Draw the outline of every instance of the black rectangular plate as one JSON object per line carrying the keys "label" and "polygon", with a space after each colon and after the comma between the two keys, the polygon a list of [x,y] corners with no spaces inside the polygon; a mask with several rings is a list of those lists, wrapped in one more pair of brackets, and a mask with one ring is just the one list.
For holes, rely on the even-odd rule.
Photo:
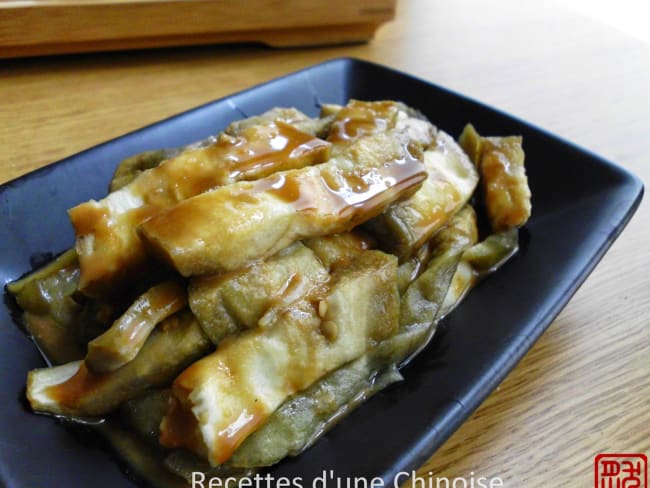
{"label": "black rectangular plate", "polygon": [[[233,120],[260,113],[275,106],[292,106],[316,116],[320,103],[344,103],[349,99],[397,99],[419,109],[441,128],[456,137],[470,120],[480,133],[488,135],[522,134],[527,157],[526,164],[533,196],[533,216],[522,232],[522,249],[504,268],[479,285],[447,320],[444,332],[404,372],[406,380],[387,389],[350,414],[342,423],[303,455],[279,464],[270,471],[275,476],[300,476],[304,481],[318,476],[325,469],[334,469],[336,476],[381,476],[388,483],[399,472],[420,466],[493,390],[554,319],[625,226],[642,198],[643,187],[637,178],[602,159],[522,121],[440,87],[388,68],[353,59],[338,59],[297,72],[200,107],[103,144],[0,186],[0,279],[3,285],[23,275],[40,255],[60,252],[73,245],[73,234],[65,209],[85,200],[103,197],[115,166],[123,158],[145,150],[183,145],[218,132]],[[22,401],[27,370],[44,366],[37,350],[11,319],[8,307],[0,307],[0,373],[3,385],[0,391],[0,484],[10,487],[103,487],[133,486],[103,449],[85,443],[50,418],[32,415]]]}

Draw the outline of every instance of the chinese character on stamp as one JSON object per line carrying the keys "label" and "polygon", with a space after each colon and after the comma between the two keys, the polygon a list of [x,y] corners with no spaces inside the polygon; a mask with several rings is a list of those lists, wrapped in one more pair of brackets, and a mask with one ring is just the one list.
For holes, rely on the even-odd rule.
{"label": "chinese character on stamp", "polygon": [[619,454],[601,453],[596,456],[594,462],[595,481],[594,488],[648,488],[648,464],[646,454],[635,453]]}

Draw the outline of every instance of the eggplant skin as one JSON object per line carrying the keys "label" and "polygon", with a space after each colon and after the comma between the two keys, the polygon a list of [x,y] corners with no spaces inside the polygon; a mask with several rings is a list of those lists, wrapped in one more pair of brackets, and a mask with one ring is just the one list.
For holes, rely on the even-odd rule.
{"label": "eggplant skin", "polygon": [[404,326],[421,323],[427,324],[433,322],[439,313],[441,305],[447,293],[453,276],[465,250],[475,243],[477,239],[476,218],[474,210],[467,205],[451,220],[450,224],[434,237],[432,244],[434,250],[433,255],[425,271],[410,284],[403,295],[400,310],[400,324]]}

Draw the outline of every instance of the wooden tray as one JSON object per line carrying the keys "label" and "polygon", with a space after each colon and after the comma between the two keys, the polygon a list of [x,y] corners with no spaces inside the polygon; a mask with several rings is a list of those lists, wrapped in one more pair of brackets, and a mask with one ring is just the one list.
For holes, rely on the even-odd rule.
{"label": "wooden tray", "polygon": [[0,2],[0,54],[1,58],[66,53],[181,45],[252,41],[280,47],[369,41],[379,25],[394,18],[396,0],[10,0]]}

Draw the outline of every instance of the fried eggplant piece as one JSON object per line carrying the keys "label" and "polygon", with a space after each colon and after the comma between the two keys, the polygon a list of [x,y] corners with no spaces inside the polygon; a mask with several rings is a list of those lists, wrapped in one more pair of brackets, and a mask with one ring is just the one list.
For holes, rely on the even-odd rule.
{"label": "fried eggplant piece", "polygon": [[323,164],[292,171],[282,172],[254,182],[240,182],[213,190],[184,201],[144,222],[140,227],[141,234],[154,252],[184,276],[210,274],[231,271],[255,261],[269,257],[297,240],[346,231],[382,212],[393,201],[410,196],[426,177],[418,145],[413,143],[404,132],[389,131],[356,140],[346,151],[347,157],[334,158]]}
{"label": "fried eggplant piece", "polygon": [[329,273],[313,251],[298,242],[292,245],[266,260],[226,274],[191,279],[188,291],[190,307],[206,333],[215,344],[219,343],[223,337],[241,330],[257,327],[263,317],[267,318],[266,323],[274,315],[273,310],[281,310],[290,304],[322,287],[329,279]]}
{"label": "fried eggplant piece", "polygon": [[459,139],[460,144],[470,156],[480,172],[482,188],[488,217],[493,231],[498,232],[521,226],[527,221],[531,213],[531,193],[529,187],[524,165],[525,156],[522,147],[522,138],[518,136],[502,137],[481,137],[470,123],[465,128]]}
{"label": "fried eggplant piece", "polygon": [[453,276],[465,250],[475,243],[477,239],[476,218],[474,211],[471,207],[467,206],[462,209],[442,231],[435,236],[432,242],[432,256],[425,271],[410,284],[401,299],[400,316],[401,327],[420,323],[427,324],[433,323],[439,311]]}
{"label": "fried eggplant piece", "polygon": [[437,132],[435,146],[424,152],[424,163],[428,176],[420,189],[408,199],[391,206],[383,213],[367,223],[364,227],[379,239],[381,248],[396,255],[403,261],[410,257],[450,219],[470,199],[478,182],[478,174],[469,158],[451,137],[442,131]]}
{"label": "fried eggplant piece", "polygon": [[395,334],[398,322],[399,300],[396,287],[396,258],[377,251],[365,251],[353,265],[337,272],[330,289],[295,303],[281,314],[272,326],[250,330],[222,341],[217,351],[192,365],[173,382],[172,390],[175,400],[161,425],[161,444],[168,447],[184,447],[207,459],[212,466],[220,465],[229,458],[245,438],[261,426],[277,407],[293,394],[306,388],[329,372],[362,355],[376,343]]}
{"label": "fried eggplant piece", "polygon": [[[72,249],[68,249],[46,265],[28,274],[22,278],[7,284],[7,290],[20,301],[20,294],[24,291],[27,286],[38,286],[37,282],[50,276],[54,273],[68,267],[78,264],[76,252]],[[27,308],[18,301],[22,308]]]}
{"label": "fried eggplant piece", "polygon": [[151,169],[144,171],[129,184],[99,201],[92,200],[70,209],[69,214],[77,238],[76,245],[81,271],[79,289],[89,295],[99,294],[147,262],[147,256],[136,230],[138,224],[162,210],[186,199],[216,187],[237,181],[258,179],[280,170],[286,170],[326,161],[329,157],[330,144],[280,121],[272,121],[264,124],[246,127],[236,136],[222,133],[214,144],[196,149],[189,149]]}
{"label": "fried eggplant piece", "polygon": [[60,364],[83,358],[85,349],[78,339],[77,319],[83,307],[73,299],[76,290],[79,276],[76,254],[73,250],[69,250],[58,257],[52,262],[21,279],[7,285],[7,290],[12,294],[23,311],[22,320],[26,329],[48,361],[54,364]]}
{"label": "fried eggplant piece", "polygon": [[[234,121],[229,124],[223,132],[232,136],[238,136],[244,131],[252,127],[266,124],[272,122],[281,121],[295,127],[295,124],[311,120],[306,114],[294,108],[286,107],[275,107],[259,115],[255,115],[250,117]],[[315,135],[311,131],[310,134]]]}
{"label": "fried eggplant piece", "polygon": [[320,110],[319,117],[322,118],[329,117],[333,117],[337,115],[343,108],[343,106],[338,104],[331,104],[327,103],[321,105]]}
{"label": "fried eggplant piece", "polygon": [[[115,171],[109,186],[109,192],[116,191],[130,183],[144,171],[157,167],[164,161],[177,156],[184,151],[205,148],[218,142],[218,136],[212,135],[206,138],[188,145],[177,148],[172,148],[148,151],[132,156],[121,161]],[[233,122],[223,131],[231,136],[237,137],[246,129],[256,125],[260,125],[278,121],[286,123],[301,131],[323,139],[327,137],[333,117],[312,119],[303,113],[293,108],[274,108],[262,114]]]}
{"label": "fried eggplant piece", "polygon": [[299,394],[288,400],[271,415],[266,423],[258,430],[249,436],[235,452],[228,462],[230,466],[251,468],[269,466],[289,455],[295,456],[306,449],[360,403],[390,384],[403,379],[395,366],[418,347],[427,335],[428,327],[421,325],[401,332],[377,345],[374,349],[348,364],[341,367]]}
{"label": "fried eggplant piece", "polygon": [[518,229],[511,229],[496,234],[492,234],[482,241],[470,247],[464,251],[451,283],[449,291],[441,307],[441,316],[445,315],[454,308],[471,289],[482,279],[496,271],[512,257],[518,251]]}
{"label": "fried eggplant piece", "polygon": [[328,141],[341,145],[350,143],[359,138],[382,132],[395,127],[401,106],[397,102],[389,101],[375,101],[371,102],[352,100],[347,105],[337,110],[334,117],[328,137]]}
{"label": "fried eggplant piece", "polygon": [[479,275],[486,275],[495,271],[518,251],[518,233],[517,229],[513,228],[492,234],[479,243],[466,250],[463,255],[463,260],[468,262]]}
{"label": "fried eggplant piece", "polygon": [[68,416],[87,417],[102,416],[117,409],[122,403],[137,396],[147,389],[166,385],[187,366],[207,353],[213,345],[202,331],[195,318],[187,311],[182,311],[166,319],[154,330],[137,356],[118,370],[107,373],[97,374],[90,371],[82,360],[50,368],[38,369],[29,372],[27,382],[27,397],[34,411]]}
{"label": "fried eggplant piece", "polygon": [[94,373],[106,373],[117,369],[123,366],[134,358],[142,348],[145,342],[156,325],[166,318],[187,306],[187,294],[184,284],[176,281],[166,281],[151,288],[137,298],[120,318],[114,322],[108,330],[88,343],[88,349],[85,361],[87,368]]}

